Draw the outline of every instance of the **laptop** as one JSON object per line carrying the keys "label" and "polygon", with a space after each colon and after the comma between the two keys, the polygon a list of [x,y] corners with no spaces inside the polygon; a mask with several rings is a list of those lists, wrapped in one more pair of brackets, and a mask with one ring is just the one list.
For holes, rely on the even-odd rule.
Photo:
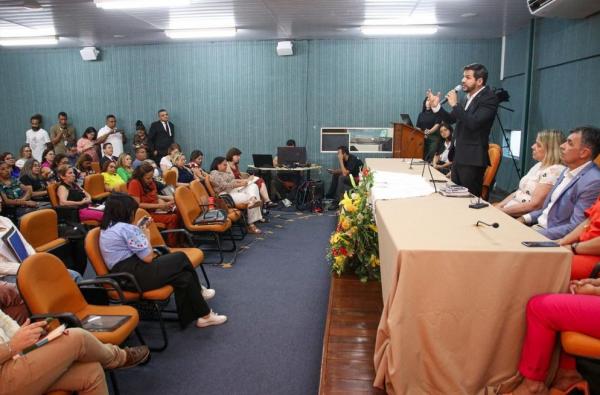
{"label": "laptop", "polygon": [[2,236],[3,241],[9,248],[17,260],[21,263],[29,256],[29,254],[26,248],[23,240],[19,234],[13,226]]}
{"label": "laptop", "polygon": [[409,126],[413,126],[413,124],[409,115],[410,114],[400,114],[403,123],[404,123]]}
{"label": "laptop", "polygon": [[307,155],[305,147],[278,147],[277,151],[278,157],[278,164],[286,166],[291,166],[299,164],[306,164],[307,160]]}
{"label": "laptop", "polygon": [[273,156],[269,154],[254,154],[252,155],[253,159],[254,167],[259,168],[273,168]]}

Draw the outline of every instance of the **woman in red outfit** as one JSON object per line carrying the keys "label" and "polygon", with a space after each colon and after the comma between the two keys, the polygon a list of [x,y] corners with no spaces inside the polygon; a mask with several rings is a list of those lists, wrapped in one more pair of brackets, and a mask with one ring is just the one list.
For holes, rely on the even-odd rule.
{"label": "woman in red outfit", "polygon": [[596,264],[600,261],[600,230],[600,197],[586,212],[587,218],[571,232],[558,241],[560,245],[569,247],[574,254],[572,262],[571,273],[571,279],[576,280],[590,277],[591,272]]}
{"label": "woman in red outfit", "polygon": [[[143,163],[134,170],[131,181],[128,184],[128,194],[134,198],[138,203],[140,208],[147,210],[155,222],[164,224],[167,229],[175,229],[180,228],[180,222],[177,214],[175,211],[175,204],[172,197],[162,196],[158,195],[158,190],[155,182],[153,178],[154,170],[153,166],[147,163]],[[169,246],[173,247],[177,245],[177,233],[170,233],[167,239]]]}

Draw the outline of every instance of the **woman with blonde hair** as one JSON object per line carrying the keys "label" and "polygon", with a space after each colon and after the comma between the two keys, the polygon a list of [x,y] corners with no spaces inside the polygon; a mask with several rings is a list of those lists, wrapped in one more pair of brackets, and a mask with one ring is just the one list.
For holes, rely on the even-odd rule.
{"label": "woman with blonde hair", "polygon": [[495,206],[510,215],[516,218],[541,208],[548,194],[565,168],[560,162],[560,145],[565,141],[564,137],[560,131],[550,129],[541,131],[537,134],[535,142],[532,146],[532,156],[537,162],[521,180],[519,184],[519,188],[513,193],[506,197],[502,202],[495,204]]}
{"label": "woman with blonde hair", "polygon": [[125,183],[129,182],[133,174],[132,159],[131,155],[127,153],[122,153],[119,157],[116,164],[117,166],[117,174],[122,178]]}

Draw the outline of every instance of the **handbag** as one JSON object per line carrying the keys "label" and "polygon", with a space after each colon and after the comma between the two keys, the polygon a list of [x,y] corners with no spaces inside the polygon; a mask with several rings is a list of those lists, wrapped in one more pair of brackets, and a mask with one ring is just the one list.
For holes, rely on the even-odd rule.
{"label": "handbag", "polygon": [[221,224],[227,221],[227,211],[220,209],[213,209],[211,210],[207,210],[198,216],[194,221],[194,225],[214,224],[216,223]]}

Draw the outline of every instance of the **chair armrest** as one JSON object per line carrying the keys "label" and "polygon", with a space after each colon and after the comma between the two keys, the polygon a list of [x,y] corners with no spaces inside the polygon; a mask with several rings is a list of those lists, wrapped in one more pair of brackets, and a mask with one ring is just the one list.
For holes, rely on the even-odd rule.
{"label": "chair armrest", "polygon": [[111,278],[98,278],[93,279],[83,280],[78,283],[79,288],[93,288],[102,289],[109,293],[109,289],[99,285],[106,285],[110,286],[113,290],[117,292],[119,296],[119,302],[124,304],[126,301],[121,287],[118,282]]}
{"label": "chair armrest", "polygon": [[179,228],[175,229],[169,229],[160,231],[161,235],[172,233],[183,233],[186,237],[186,239],[190,245],[190,246],[194,246],[194,245],[191,233],[185,229]]}
{"label": "chair armrest", "polygon": [[590,278],[598,278],[598,277],[600,273],[600,262],[597,262],[595,266],[590,275]]}
{"label": "chair armrest", "polygon": [[81,321],[72,313],[68,312],[64,312],[60,313],[52,313],[38,314],[30,316],[30,320],[33,322],[43,320],[47,318],[53,318],[57,319],[61,322],[66,324],[67,327],[81,327],[82,325]]}
{"label": "chair armrest", "polygon": [[118,281],[121,280],[126,284],[130,283],[138,294],[141,299],[143,292],[137,281],[134,276],[130,273],[124,272],[120,272],[118,273],[111,273],[95,277],[98,279],[103,279],[105,278],[114,279]]}

